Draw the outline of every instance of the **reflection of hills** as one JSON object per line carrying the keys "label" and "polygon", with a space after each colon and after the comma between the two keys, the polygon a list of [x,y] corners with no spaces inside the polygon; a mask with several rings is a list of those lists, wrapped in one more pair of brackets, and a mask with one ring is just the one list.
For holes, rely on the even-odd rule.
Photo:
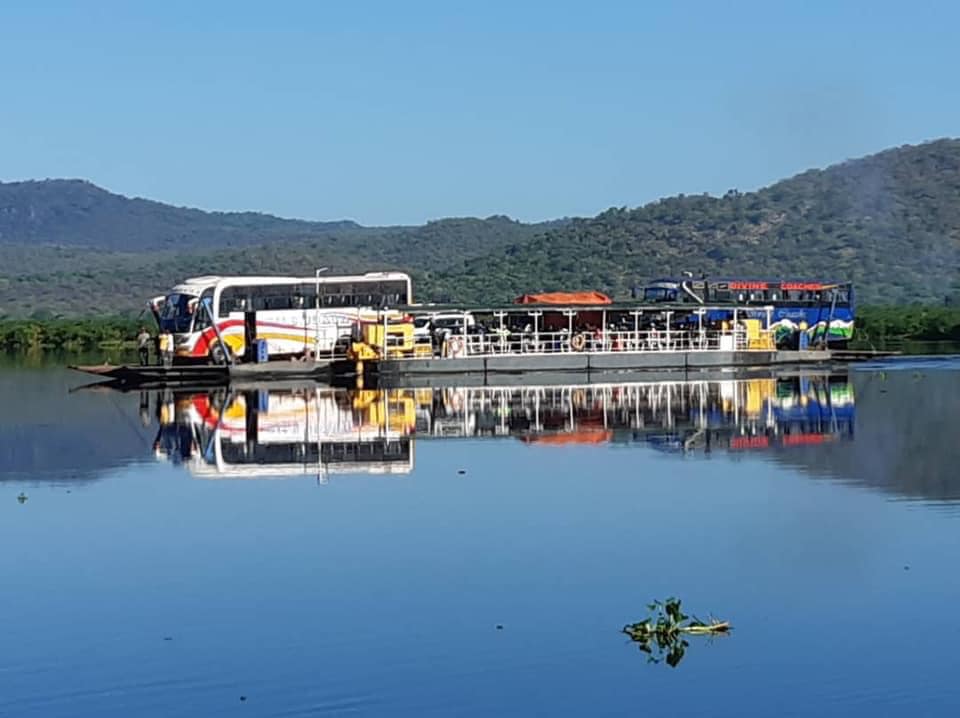
{"label": "reflection of hills", "polygon": [[148,459],[156,425],[145,427],[138,414],[138,396],[109,392],[67,394],[79,382],[65,370],[39,370],[5,369],[0,372],[0,479],[59,480],[93,479],[106,469]]}
{"label": "reflection of hills", "polygon": [[933,500],[960,500],[960,372],[941,369],[910,369],[893,371],[858,371],[850,373],[857,403],[856,441],[846,446],[824,446],[778,455],[777,460],[812,474],[852,480],[906,497]]}

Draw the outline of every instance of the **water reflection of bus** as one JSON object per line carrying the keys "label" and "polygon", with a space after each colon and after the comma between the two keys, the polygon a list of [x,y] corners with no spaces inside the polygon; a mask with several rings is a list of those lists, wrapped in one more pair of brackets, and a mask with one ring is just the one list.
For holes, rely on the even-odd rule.
{"label": "water reflection of bus", "polygon": [[276,476],[339,473],[408,473],[414,466],[414,440],[517,438],[530,445],[549,447],[573,444],[643,445],[668,453],[772,451],[852,439],[855,415],[853,390],[845,375],[800,375],[714,381],[657,381],[590,385],[368,390],[336,390],[328,388],[261,389],[232,393],[221,389],[171,397],[161,427],[160,453],[186,465],[198,476]]}
{"label": "water reflection of bus", "polygon": [[[178,395],[174,400],[173,421],[161,425],[160,431],[179,439],[176,451],[163,451],[172,460],[187,463],[192,473],[199,476],[249,477],[347,473],[391,474],[411,472],[414,464],[412,435],[415,419],[412,401],[397,392],[354,391],[349,393],[330,389],[305,388],[288,390],[259,389],[235,393],[216,391]],[[192,440],[192,450],[183,451],[185,436]]]}

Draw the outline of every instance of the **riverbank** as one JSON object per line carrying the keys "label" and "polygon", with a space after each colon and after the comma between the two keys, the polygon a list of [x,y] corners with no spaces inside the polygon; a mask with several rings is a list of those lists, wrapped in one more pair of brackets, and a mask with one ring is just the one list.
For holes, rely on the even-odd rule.
{"label": "riverbank", "polygon": [[854,341],[859,347],[890,348],[881,345],[889,344],[954,342],[960,344],[960,306],[926,305],[906,305],[902,306],[866,306],[857,308]]}
{"label": "riverbank", "polygon": [[97,349],[119,350],[133,348],[137,331],[142,324],[152,331],[156,330],[152,319],[147,322],[128,317],[87,317],[83,318],[0,319],[0,351],[20,353],[57,352],[79,352]]}

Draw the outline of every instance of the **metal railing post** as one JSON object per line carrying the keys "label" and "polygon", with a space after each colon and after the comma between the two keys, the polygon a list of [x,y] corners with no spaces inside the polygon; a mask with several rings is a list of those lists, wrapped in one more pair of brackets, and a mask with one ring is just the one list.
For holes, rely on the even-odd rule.
{"label": "metal railing post", "polygon": [[639,327],[639,319],[643,312],[642,310],[632,310],[631,313],[634,318],[634,329],[633,346],[634,350],[640,350],[642,346],[640,338]]}
{"label": "metal railing post", "polygon": [[[314,342],[314,362],[319,361],[320,331],[320,274],[328,269],[327,267],[316,268],[315,275],[315,305],[314,328],[315,333]],[[333,354],[333,350],[331,350],[331,355]]]}

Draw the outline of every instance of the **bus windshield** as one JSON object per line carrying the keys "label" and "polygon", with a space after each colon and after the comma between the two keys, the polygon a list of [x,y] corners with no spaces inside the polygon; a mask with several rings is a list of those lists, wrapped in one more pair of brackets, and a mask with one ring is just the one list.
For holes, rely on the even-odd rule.
{"label": "bus windshield", "polygon": [[644,301],[649,302],[671,302],[676,301],[677,293],[675,289],[670,289],[662,287],[651,287],[644,290]]}
{"label": "bus windshield", "polygon": [[175,333],[186,333],[190,331],[196,306],[197,297],[187,294],[174,293],[167,297],[160,313],[160,331]]}

